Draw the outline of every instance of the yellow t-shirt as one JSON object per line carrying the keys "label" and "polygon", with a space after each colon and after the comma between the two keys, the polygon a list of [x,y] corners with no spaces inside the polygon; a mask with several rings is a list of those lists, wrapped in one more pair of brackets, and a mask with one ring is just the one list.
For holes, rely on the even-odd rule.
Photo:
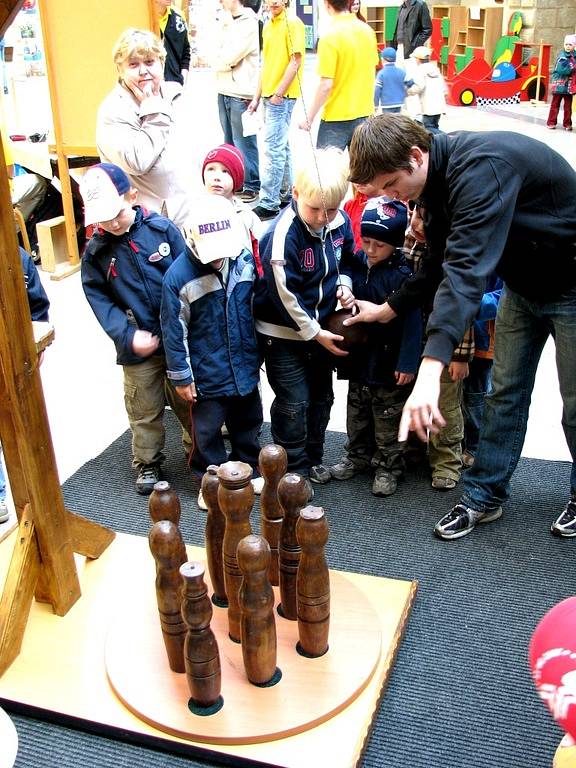
{"label": "yellow t-shirt", "polygon": [[[4,155],[5,163],[7,167],[14,165],[14,161],[12,151],[11,141],[8,136],[5,129],[4,125],[0,124],[0,132],[1,136]],[[12,194],[13,186],[12,178],[9,177],[9,186]]]}
{"label": "yellow t-shirt", "polygon": [[171,7],[168,7],[165,11],[163,15],[159,17],[159,28],[162,35],[163,35],[168,22],[169,16],[171,12]]}
{"label": "yellow t-shirt", "polygon": [[286,16],[286,11],[278,16],[269,20],[265,25],[263,31],[262,96],[269,97],[275,93],[293,54],[301,54],[302,58],[297,77],[295,77],[284,96],[297,99],[300,95],[299,77],[301,80],[305,54],[305,28],[303,23],[300,19]]}
{"label": "yellow t-shirt", "polygon": [[322,117],[323,121],[336,121],[351,120],[372,114],[374,110],[373,98],[375,70],[378,63],[378,52],[375,33],[369,26],[350,13],[343,13],[333,17],[331,26],[326,34],[320,38],[318,45],[318,73],[320,77],[333,79],[332,89],[324,106]]}

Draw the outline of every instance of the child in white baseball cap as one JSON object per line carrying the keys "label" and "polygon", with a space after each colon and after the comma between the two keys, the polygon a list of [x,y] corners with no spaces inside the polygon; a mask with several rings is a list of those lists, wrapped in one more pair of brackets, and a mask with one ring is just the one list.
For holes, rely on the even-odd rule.
{"label": "child in white baseball cap", "polygon": [[[207,195],[192,202],[187,231],[191,253],[180,259],[168,270],[164,280],[161,314],[162,329],[167,359],[168,379],[182,400],[191,404],[193,425],[194,449],[191,459],[191,468],[199,481],[209,465],[219,465],[228,460],[243,461],[252,467],[256,476],[253,484],[257,493],[262,483],[258,473],[259,435],[263,416],[258,384],[260,363],[252,311],[252,303],[257,271],[253,253],[245,247],[245,235],[232,203],[220,195]],[[232,450],[228,456],[221,430],[224,423],[227,427]],[[201,492],[197,501],[201,509],[206,508]]]}
{"label": "child in white baseball cap", "polygon": [[136,192],[124,171],[114,164],[101,163],[88,169],[79,185],[84,203],[86,225],[96,225],[96,231],[87,246],[82,259],[81,275],[84,292],[101,326],[115,343],[117,354],[117,363],[123,367],[125,404],[132,435],[133,467],[137,470],[136,491],[147,496],[161,478],[160,466],[163,461],[165,392],[172,397],[169,403],[182,424],[184,448],[190,445],[189,428],[189,409],[166,383],[166,367],[160,327],[160,307],[163,276],[177,257],[186,254],[187,248],[183,236],[172,222],[159,214],[147,211],[136,204]]}

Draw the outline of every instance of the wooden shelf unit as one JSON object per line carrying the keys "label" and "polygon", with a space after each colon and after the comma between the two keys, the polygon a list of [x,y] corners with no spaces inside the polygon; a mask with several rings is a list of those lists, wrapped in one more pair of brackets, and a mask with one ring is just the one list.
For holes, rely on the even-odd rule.
{"label": "wooden shelf unit", "polygon": [[[503,33],[502,29],[503,19],[503,8],[495,7],[475,9],[479,17],[472,19],[469,7],[459,6],[442,6],[432,6],[432,18],[442,20],[442,30],[445,36],[447,31],[447,54],[454,54],[463,61],[471,57],[473,49],[484,49],[486,61],[491,65],[496,45]],[[441,55],[441,70],[445,76],[447,69],[447,55]]]}
{"label": "wooden shelf unit", "polygon": [[386,27],[385,8],[372,6],[366,9],[366,18],[367,22],[375,32],[378,45],[386,45]]}

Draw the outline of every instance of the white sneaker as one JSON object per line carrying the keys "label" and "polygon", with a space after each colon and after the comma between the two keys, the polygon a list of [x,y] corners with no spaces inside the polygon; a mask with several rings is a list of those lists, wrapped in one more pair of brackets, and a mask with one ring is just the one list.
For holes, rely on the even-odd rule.
{"label": "white sneaker", "polygon": [[6,522],[9,518],[9,512],[7,507],[6,502],[3,498],[1,501],[0,499],[0,524]]}
{"label": "white sneaker", "polygon": [[255,495],[261,495],[264,485],[264,481],[265,482],[263,477],[258,477],[251,480],[251,482]]}
{"label": "white sneaker", "polygon": [[207,505],[203,497],[202,491],[200,491],[198,495],[197,503],[200,510],[207,511],[208,509]]}

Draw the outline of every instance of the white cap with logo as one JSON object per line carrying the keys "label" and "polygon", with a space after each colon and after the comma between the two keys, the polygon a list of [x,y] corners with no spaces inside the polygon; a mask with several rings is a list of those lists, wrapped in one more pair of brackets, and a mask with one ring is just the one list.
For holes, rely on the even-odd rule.
{"label": "white cap with logo", "polygon": [[230,201],[221,196],[208,194],[191,201],[190,213],[185,226],[186,233],[193,242],[198,258],[204,265],[220,259],[237,257],[245,246],[245,236],[240,225],[239,217]]}

